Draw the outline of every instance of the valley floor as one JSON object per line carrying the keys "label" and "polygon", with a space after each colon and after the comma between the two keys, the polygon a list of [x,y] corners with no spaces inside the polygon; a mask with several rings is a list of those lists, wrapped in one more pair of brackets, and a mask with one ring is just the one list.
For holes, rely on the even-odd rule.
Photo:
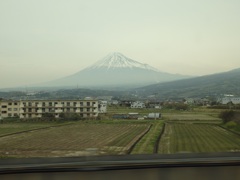
{"label": "valley floor", "polygon": [[[221,120],[217,117],[218,112],[210,111],[204,111],[196,110],[191,112],[173,111],[166,111],[162,113],[162,119],[156,120],[88,120],[73,122],[62,123],[46,122],[12,122],[0,124],[0,157],[4,158],[15,157],[61,157],[80,156],[103,155],[143,154],[151,154],[155,153],[166,154],[180,153],[225,152],[240,152],[240,136],[236,133],[226,130],[220,126]],[[139,110],[144,116],[148,111]],[[112,114],[116,112],[111,108]]]}

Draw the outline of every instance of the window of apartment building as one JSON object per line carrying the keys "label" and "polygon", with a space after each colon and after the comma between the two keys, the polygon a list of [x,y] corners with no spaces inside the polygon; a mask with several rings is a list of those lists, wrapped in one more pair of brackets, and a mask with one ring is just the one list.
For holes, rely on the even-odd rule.
{"label": "window of apartment building", "polygon": [[77,104],[77,102],[72,103],[74,104],[75,107]]}
{"label": "window of apartment building", "polygon": [[44,101],[42,104],[44,107],[46,105]]}
{"label": "window of apartment building", "polygon": [[52,106],[52,102],[49,102],[49,106]]}
{"label": "window of apartment building", "polygon": [[18,105],[17,101],[16,103],[15,101],[14,105]]}
{"label": "window of apartment building", "polygon": [[10,113],[8,113],[8,117],[11,117],[13,115]]}
{"label": "window of apartment building", "polygon": [[80,112],[83,112],[83,108],[80,108]]}
{"label": "window of apartment building", "polygon": [[77,110],[77,108],[74,108],[74,112],[78,111]]}
{"label": "window of apartment building", "polygon": [[18,109],[19,108],[14,108],[14,111],[17,111]]}
{"label": "window of apartment building", "polygon": [[64,105],[64,102],[61,102],[62,105]]}
{"label": "window of apartment building", "polygon": [[8,108],[8,111],[12,111],[12,108]]}
{"label": "window of apartment building", "polygon": [[90,106],[90,102],[87,102],[87,106]]}
{"label": "window of apartment building", "polygon": [[70,106],[70,102],[67,102],[67,106]]}
{"label": "window of apartment building", "polygon": [[70,112],[70,108],[67,108],[67,112]]}
{"label": "window of apartment building", "polygon": [[8,105],[12,105],[12,103],[8,103]]}
{"label": "window of apartment building", "polygon": [[42,108],[42,112],[45,112],[45,108]]}
{"label": "window of apartment building", "polygon": [[32,109],[30,108],[28,108],[28,112],[32,112]]}
{"label": "window of apartment building", "polygon": [[80,102],[80,105],[83,106],[83,102]]}
{"label": "window of apartment building", "polygon": [[6,114],[8,112],[6,111],[2,111],[2,114]]}
{"label": "window of apartment building", "polygon": [[87,108],[87,112],[90,112],[90,108]]}
{"label": "window of apartment building", "polygon": [[30,106],[33,104],[30,102],[27,104]]}
{"label": "window of apartment building", "polygon": [[2,106],[2,108],[7,108],[7,106]]}
{"label": "window of apartment building", "polygon": [[59,103],[55,102],[54,102],[55,105]]}
{"label": "window of apartment building", "polygon": [[19,115],[16,113],[14,113],[14,117],[17,117]]}

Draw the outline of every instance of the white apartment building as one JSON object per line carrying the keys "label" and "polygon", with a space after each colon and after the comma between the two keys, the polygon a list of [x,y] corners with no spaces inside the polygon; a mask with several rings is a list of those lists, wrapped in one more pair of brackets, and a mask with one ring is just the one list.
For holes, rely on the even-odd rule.
{"label": "white apartment building", "polygon": [[232,103],[235,104],[240,104],[240,97],[225,97],[221,99],[221,103],[224,104]]}
{"label": "white apartment building", "polygon": [[133,102],[131,105],[131,108],[146,108],[145,103],[139,101],[135,101],[137,102]]}
{"label": "white apartment building", "polygon": [[10,117],[19,117],[19,108],[20,102],[18,101],[0,101],[0,119]]}
{"label": "white apartment building", "polygon": [[108,102],[106,101],[99,101],[98,105],[99,111],[99,113],[106,113],[107,111],[107,106]]}
{"label": "white apartment building", "polygon": [[57,118],[59,117],[61,113],[76,113],[80,115],[80,117],[86,118],[97,117],[98,115],[98,101],[89,99],[90,100],[22,100],[18,101],[4,100],[0,101],[0,118],[14,117],[18,117],[22,119],[27,118],[40,118],[44,116],[44,114],[51,114],[55,117]]}

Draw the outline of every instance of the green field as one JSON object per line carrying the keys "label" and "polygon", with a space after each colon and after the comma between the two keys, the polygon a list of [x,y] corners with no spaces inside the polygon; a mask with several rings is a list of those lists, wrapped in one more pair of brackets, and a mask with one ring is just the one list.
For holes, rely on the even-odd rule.
{"label": "green field", "polygon": [[131,153],[132,154],[150,154],[154,153],[154,146],[156,145],[158,137],[159,136],[163,126],[163,121],[152,122],[152,126],[150,130],[136,145]]}
{"label": "green field", "polygon": [[207,152],[233,152],[240,151],[240,138],[239,136],[224,129],[216,125],[203,124],[181,123],[167,123],[165,127],[165,131],[160,141],[159,146],[158,153],[164,154],[190,152],[190,153]]}

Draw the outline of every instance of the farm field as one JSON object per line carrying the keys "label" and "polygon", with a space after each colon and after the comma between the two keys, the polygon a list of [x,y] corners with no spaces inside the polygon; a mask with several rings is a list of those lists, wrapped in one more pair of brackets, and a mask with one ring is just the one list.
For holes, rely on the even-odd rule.
{"label": "farm field", "polygon": [[150,130],[136,145],[131,153],[132,154],[153,154],[154,152],[154,148],[157,142],[159,136],[161,132],[163,125],[163,121],[153,121],[152,126]]}
{"label": "farm field", "polygon": [[99,123],[94,121],[90,123],[79,122],[66,126],[56,127],[23,133],[15,135],[12,135],[0,138],[0,156],[3,157],[57,157],[72,156],[93,155],[116,154],[126,154],[129,150],[134,144],[149,128],[149,124],[127,123],[115,123],[117,124],[109,123]]}
{"label": "farm field", "polygon": [[[221,121],[218,117],[218,112],[202,109],[202,111],[162,111],[162,119],[158,120],[129,120],[111,119],[111,114],[104,115],[109,117],[101,120],[88,120],[72,122],[18,122],[4,123],[0,124],[0,158],[17,157],[66,157],[71,156],[106,155],[135,154],[148,154],[159,153],[163,154],[188,152],[191,153],[240,151],[240,136],[233,133],[220,127]],[[153,111],[153,109],[128,109],[129,112],[137,112],[142,115]],[[121,112],[125,112],[126,108],[121,108]],[[112,108],[112,112],[117,112],[117,109]]]}
{"label": "farm field", "polygon": [[212,115],[201,113],[163,113],[163,117],[167,120],[179,120],[179,121],[183,120],[200,121],[221,121],[220,118],[216,117],[215,117]]}
{"label": "farm field", "polygon": [[67,124],[69,123],[64,123],[46,122],[14,122],[9,122],[11,123],[6,123],[0,124],[0,137],[6,135],[19,132],[31,130],[36,129],[49,127],[53,126],[57,126]]}
{"label": "farm field", "polygon": [[164,133],[159,143],[158,153],[164,154],[177,153],[189,152],[189,153],[212,152],[233,152],[240,151],[240,138],[239,136],[224,129],[216,125],[203,124],[183,123],[166,123]]}

